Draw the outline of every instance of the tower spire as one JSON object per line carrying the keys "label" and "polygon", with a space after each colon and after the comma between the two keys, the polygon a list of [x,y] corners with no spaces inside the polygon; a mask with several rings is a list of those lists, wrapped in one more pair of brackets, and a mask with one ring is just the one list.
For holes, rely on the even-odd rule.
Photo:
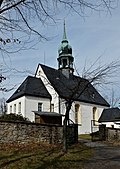
{"label": "tower spire", "polygon": [[69,44],[68,40],[67,39],[66,33],[65,20],[64,21],[64,26],[63,33],[63,37],[60,47],[59,46],[58,53],[59,55],[57,59],[58,61],[58,69],[61,70],[64,75],[69,78],[70,76],[71,73],[72,75],[74,71],[73,67],[73,63],[74,59],[72,55],[72,48]]}
{"label": "tower spire", "polygon": [[62,42],[67,41],[68,42],[66,33],[66,29],[65,20],[64,21],[64,25],[63,34],[63,38]]}

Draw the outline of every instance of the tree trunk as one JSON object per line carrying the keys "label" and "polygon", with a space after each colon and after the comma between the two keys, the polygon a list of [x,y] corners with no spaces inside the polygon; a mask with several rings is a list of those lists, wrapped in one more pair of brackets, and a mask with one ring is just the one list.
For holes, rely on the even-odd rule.
{"label": "tree trunk", "polygon": [[63,125],[63,149],[64,153],[66,153],[68,149],[68,144],[67,140],[68,136],[67,127],[67,122],[69,124],[68,120],[69,122],[69,113],[71,108],[72,102],[70,101],[68,101],[66,105],[66,111],[64,120]]}
{"label": "tree trunk", "polygon": [[63,149],[64,153],[66,153],[68,148],[67,139],[67,122],[66,115],[63,123]]}

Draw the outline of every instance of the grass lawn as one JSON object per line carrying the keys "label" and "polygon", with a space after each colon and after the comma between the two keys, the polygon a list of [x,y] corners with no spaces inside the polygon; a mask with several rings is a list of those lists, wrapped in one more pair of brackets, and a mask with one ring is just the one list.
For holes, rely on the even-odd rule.
{"label": "grass lawn", "polygon": [[90,134],[82,134],[78,136],[80,137],[78,138],[84,139],[91,140],[91,138],[92,138]]}
{"label": "grass lawn", "polygon": [[22,145],[0,144],[0,169],[80,169],[78,168],[83,169],[83,163],[87,161],[93,154],[94,153],[93,150],[83,145],[79,144],[73,145],[70,147],[69,148],[68,153],[64,154],[62,151],[62,147],[60,145],[58,146],[49,145],[45,144],[34,144]]}

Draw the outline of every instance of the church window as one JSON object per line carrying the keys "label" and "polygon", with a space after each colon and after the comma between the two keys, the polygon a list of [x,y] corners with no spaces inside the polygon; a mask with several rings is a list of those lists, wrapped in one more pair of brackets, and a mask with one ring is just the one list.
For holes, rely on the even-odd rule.
{"label": "church window", "polygon": [[77,124],[81,124],[81,114],[80,105],[79,104],[75,104],[75,123]]}
{"label": "church window", "polygon": [[12,104],[10,107],[10,113],[12,113]]}
{"label": "church window", "polygon": [[41,75],[41,71],[39,69],[38,74],[39,77]]}
{"label": "church window", "polygon": [[16,113],[16,104],[14,104],[14,113]]}
{"label": "church window", "polygon": [[18,112],[20,115],[21,111],[21,102],[19,102],[18,105]]}
{"label": "church window", "polygon": [[51,112],[54,112],[54,104],[51,104]]}
{"label": "church window", "polygon": [[97,108],[95,107],[93,107],[93,125],[96,125],[97,119],[98,121],[97,116]]}
{"label": "church window", "polygon": [[42,108],[43,104],[42,103],[38,103],[38,111],[42,111]]}

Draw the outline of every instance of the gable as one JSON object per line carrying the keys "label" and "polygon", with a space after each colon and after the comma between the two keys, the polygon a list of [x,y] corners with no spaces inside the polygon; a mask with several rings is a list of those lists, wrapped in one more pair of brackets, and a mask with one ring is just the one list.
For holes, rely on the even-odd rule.
{"label": "gable", "polygon": [[8,103],[23,96],[27,96],[42,97],[51,99],[51,96],[45,87],[41,79],[39,78],[34,77],[30,76],[28,76],[24,81],[18,88],[14,93],[7,101],[7,103]]}

